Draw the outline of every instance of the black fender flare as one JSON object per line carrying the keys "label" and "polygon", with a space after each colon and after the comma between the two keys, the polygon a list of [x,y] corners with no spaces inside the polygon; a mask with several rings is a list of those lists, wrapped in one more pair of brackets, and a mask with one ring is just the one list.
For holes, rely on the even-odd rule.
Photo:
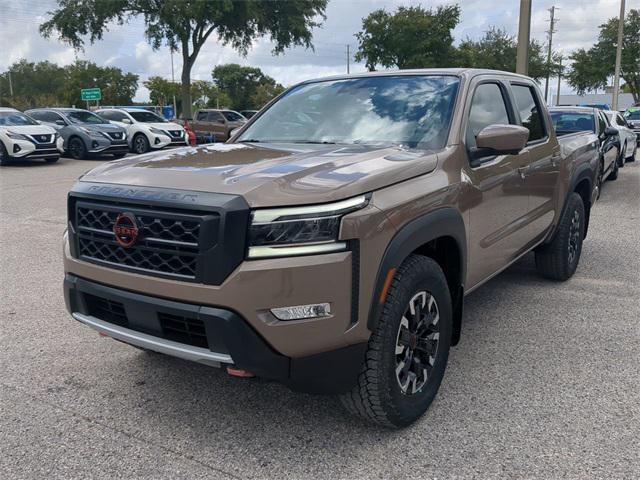
{"label": "black fender flare", "polygon": [[[576,191],[576,187],[584,180],[587,180],[589,187],[589,210],[590,210],[593,193],[593,189],[596,182],[597,169],[594,171],[590,164],[581,164],[576,170],[573,175],[567,191],[558,221],[544,243],[547,243],[553,239],[555,235],[561,219],[564,214],[568,204],[569,197]],[[585,211],[586,219],[584,238],[586,238],[589,222],[589,211]],[[598,156],[598,163],[602,159]]]}
{"label": "black fender flare", "polygon": [[455,291],[451,291],[454,316],[454,324],[452,345],[456,344],[460,337],[463,296],[464,296],[464,280],[466,276],[467,252],[467,238],[465,225],[461,214],[457,209],[450,207],[444,207],[412,220],[398,231],[388,245],[378,269],[367,326],[372,331],[376,328],[383,306],[380,299],[388,272],[392,269],[398,268],[410,254],[429,242],[441,237],[452,237],[456,242],[459,252],[460,261],[459,270],[460,274],[455,286]]}

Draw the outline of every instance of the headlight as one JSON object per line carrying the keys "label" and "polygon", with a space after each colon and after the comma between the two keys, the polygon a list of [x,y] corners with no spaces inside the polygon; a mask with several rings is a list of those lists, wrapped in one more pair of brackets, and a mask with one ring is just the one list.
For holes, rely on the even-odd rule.
{"label": "headlight", "polygon": [[7,136],[13,139],[20,140],[25,140],[29,141],[29,138],[22,134],[17,133],[12,131],[7,131]]}
{"label": "headlight", "polygon": [[248,259],[327,253],[339,251],[347,249],[346,242],[339,242],[338,237],[342,218],[345,214],[364,207],[368,202],[367,197],[363,195],[335,203],[300,207],[289,207],[257,210],[253,211],[249,233],[249,240]]}
{"label": "headlight", "polygon": [[162,135],[166,136],[168,134],[162,130],[152,127],[149,128],[149,129],[151,133],[153,133],[157,135]]}

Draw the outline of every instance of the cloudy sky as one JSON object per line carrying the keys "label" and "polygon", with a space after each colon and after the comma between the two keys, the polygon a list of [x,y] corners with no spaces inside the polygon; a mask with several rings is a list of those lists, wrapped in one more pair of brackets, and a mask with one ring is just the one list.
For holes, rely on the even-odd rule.
{"label": "cloudy sky", "polygon": [[[286,86],[305,79],[346,72],[346,45],[350,44],[352,53],[356,47],[355,33],[359,31],[362,18],[372,11],[381,8],[392,10],[401,5],[420,5],[430,7],[445,4],[458,3],[462,8],[461,22],[454,31],[456,41],[469,37],[478,38],[491,26],[502,27],[515,36],[517,32],[519,0],[463,0],[448,2],[432,0],[330,0],[325,23],[314,32],[315,52],[297,48],[274,57],[268,40],[257,40],[246,58],[239,56],[233,49],[221,45],[213,35],[203,48],[193,69],[193,78],[210,80],[212,69],[215,65],[232,62],[259,67]],[[22,58],[32,61],[48,60],[61,64],[72,63],[76,57],[89,60],[105,66],[116,66],[126,71],[137,73],[142,80],[155,74],[171,79],[171,60],[168,48],[154,52],[144,39],[144,26],[141,21],[135,20],[124,26],[113,25],[101,41],[78,52],[56,39],[45,40],[38,33],[39,24],[48,18],[47,12],[53,10],[56,4],[56,0],[0,0],[0,72],[6,70],[10,64]],[[554,4],[560,8],[557,12],[557,32],[554,37],[554,48],[564,53],[569,53],[578,48],[591,46],[597,38],[598,27],[605,19],[619,15],[620,0],[533,0],[532,37],[544,42],[548,28],[549,8]],[[148,100],[148,92],[141,86],[135,100]],[[174,55],[175,72],[178,79],[181,65],[179,55]],[[627,0],[627,10],[640,7],[640,0]],[[352,72],[363,71],[365,66],[351,63]],[[563,86],[563,93],[569,93],[569,87]]]}

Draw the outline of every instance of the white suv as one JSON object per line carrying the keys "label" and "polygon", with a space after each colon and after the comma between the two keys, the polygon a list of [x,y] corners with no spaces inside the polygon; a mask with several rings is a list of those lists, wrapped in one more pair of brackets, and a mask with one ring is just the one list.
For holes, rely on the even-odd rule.
{"label": "white suv", "polygon": [[40,124],[34,119],[15,109],[0,107],[0,165],[7,165],[11,160],[20,159],[43,159],[49,163],[56,162],[63,151],[63,140],[52,127]]}
{"label": "white suv", "polygon": [[614,128],[618,129],[620,138],[621,152],[620,160],[623,164],[626,161],[634,161],[638,142],[636,134],[632,128],[629,125],[621,113],[614,111],[604,111]]}
{"label": "white suv", "polygon": [[107,120],[126,129],[130,149],[134,153],[140,154],[170,146],[183,146],[188,145],[188,136],[182,126],[168,121],[153,112],[140,108],[108,108],[97,110],[95,113]]}

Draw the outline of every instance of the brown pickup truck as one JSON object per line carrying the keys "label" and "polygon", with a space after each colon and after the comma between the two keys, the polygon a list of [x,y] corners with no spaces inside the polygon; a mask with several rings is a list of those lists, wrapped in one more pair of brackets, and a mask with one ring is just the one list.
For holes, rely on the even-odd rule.
{"label": "brown pickup truck", "polygon": [[233,130],[242,126],[246,123],[247,119],[239,113],[232,110],[220,109],[202,109],[195,112],[194,118],[191,122],[191,126],[200,142],[223,142],[229,139]]}
{"label": "brown pickup truck", "polygon": [[227,143],[180,149],[107,163],[82,176],[69,194],[69,222],[64,254],[66,304],[73,318],[103,334],[138,347],[224,368],[233,375],[264,377],[303,391],[339,394],[347,409],[365,419],[392,427],[406,426],[422,415],[436,395],[445,371],[450,348],[460,340],[464,297],[533,249],[540,274],[556,281],[568,280],[577,269],[596,191],[598,153],[589,134],[570,136],[573,148],[561,148],[535,82],[524,76],[486,70],[446,69],[364,74],[310,81],[292,87],[256,115]]}

